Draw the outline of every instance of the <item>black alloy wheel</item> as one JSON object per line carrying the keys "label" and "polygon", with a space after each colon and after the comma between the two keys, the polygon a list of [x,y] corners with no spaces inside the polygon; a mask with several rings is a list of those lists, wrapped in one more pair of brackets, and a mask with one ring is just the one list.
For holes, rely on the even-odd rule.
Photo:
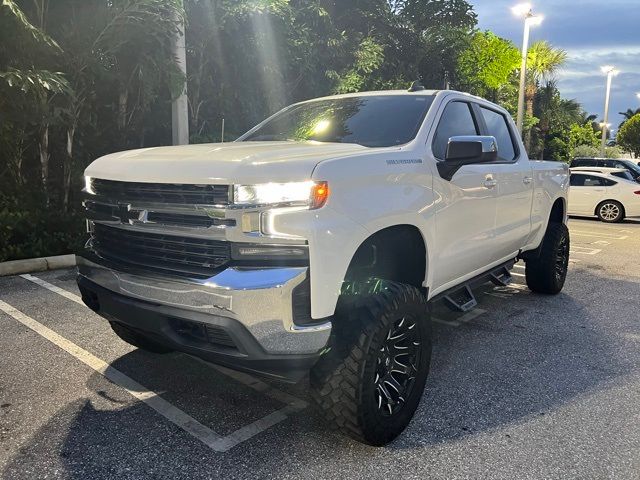
{"label": "black alloy wheel", "polygon": [[416,328],[416,320],[410,317],[403,317],[390,327],[378,356],[374,382],[377,407],[382,415],[386,417],[392,416],[400,411],[409,397],[415,382],[417,371],[416,365],[420,365],[421,346],[420,330]]}

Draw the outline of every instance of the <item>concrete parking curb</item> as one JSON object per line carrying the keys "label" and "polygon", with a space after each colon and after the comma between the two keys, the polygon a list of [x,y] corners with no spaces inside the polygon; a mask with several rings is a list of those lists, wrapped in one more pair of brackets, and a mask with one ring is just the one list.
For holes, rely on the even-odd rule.
{"label": "concrete parking curb", "polygon": [[52,270],[72,267],[76,266],[76,258],[74,254],[46,257],[0,262],[0,276],[14,275]]}

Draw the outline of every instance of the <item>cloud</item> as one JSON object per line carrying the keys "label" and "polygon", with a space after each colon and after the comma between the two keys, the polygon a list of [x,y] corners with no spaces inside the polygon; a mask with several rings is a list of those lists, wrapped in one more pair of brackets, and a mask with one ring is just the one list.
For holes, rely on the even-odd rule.
{"label": "cloud", "polygon": [[[614,80],[612,88],[611,121],[615,124],[623,119],[616,112],[640,106],[640,102],[635,94],[640,91],[640,38],[637,33],[640,22],[640,5],[638,0],[610,0],[606,2],[591,0],[570,1],[566,0],[533,0],[537,12],[541,12],[545,17],[543,24],[532,31],[532,41],[544,39],[549,40],[553,45],[567,50],[570,59],[558,76],[558,85],[563,95],[578,100],[587,111],[603,116],[605,79],[599,67],[606,64],[615,65],[621,72]],[[522,34],[522,23],[511,14],[510,7],[520,0],[476,0],[474,6],[479,18],[479,28],[490,29],[499,35],[510,39],[520,46]]]}

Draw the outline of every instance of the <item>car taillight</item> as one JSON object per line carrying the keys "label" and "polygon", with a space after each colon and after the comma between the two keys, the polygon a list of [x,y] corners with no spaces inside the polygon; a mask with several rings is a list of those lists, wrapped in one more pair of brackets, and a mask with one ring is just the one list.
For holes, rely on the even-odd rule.
{"label": "car taillight", "polygon": [[640,195],[640,189],[639,191],[635,191],[634,194]]}

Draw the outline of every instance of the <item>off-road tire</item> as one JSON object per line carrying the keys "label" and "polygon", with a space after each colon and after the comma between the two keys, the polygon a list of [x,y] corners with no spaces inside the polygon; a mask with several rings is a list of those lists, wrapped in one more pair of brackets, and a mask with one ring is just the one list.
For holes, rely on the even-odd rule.
{"label": "off-road tire", "polygon": [[570,243],[570,237],[568,227],[563,223],[551,222],[548,227],[542,243],[539,256],[527,260],[525,272],[527,285],[533,292],[552,295],[557,294],[561,291],[565,283],[568,267]]}
{"label": "off-road tire", "polygon": [[127,343],[140,349],[148,352],[162,354],[174,351],[168,347],[146,337],[141,333],[135,331],[126,326],[116,322],[110,322],[111,327],[118,337]]}
{"label": "off-road tire", "polygon": [[596,210],[596,214],[601,221],[608,223],[616,223],[620,222],[624,219],[625,215],[624,208],[622,204],[616,201],[612,200],[606,200],[599,204]]}
{"label": "off-road tire", "polygon": [[[429,371],[431,352],[431,334],[430,311],[425,295],[415,287],[390,281],[380,281],[373,287],[357,293],[342,294],[334,319],[329,351],[319,361],[312,371],[310,377],[314,399],[321,410],[332,425],[358,441],[375,446],[385,445],[398,436],[410,422],[420,401]],[[398,397],[392,408],[386,400],[382,408],[381,379],[388,378],[389,370],[407,386],[406,395],[402,403]],[[415,356],[397,354],[390,360],[390,348],[397,352],[404,341],[414,345]],[[406,368],[409,373],[395,374],[393,368],[402,368],[400,361],[408,363],[407,358],[414,358],[417,364]],[[411,335],[389,347],[389,342],[401,336],[388,337],[397,334],[399,328],[404,328]],[[381,377],[379,371],[383,367],[382,356],[386,356],[387,373]],[[387,391],[395,395],[386,382],[382,382]],[[412,321],[416,330],[410,328]],[[396,410],[387,414],[387,410]]]}

